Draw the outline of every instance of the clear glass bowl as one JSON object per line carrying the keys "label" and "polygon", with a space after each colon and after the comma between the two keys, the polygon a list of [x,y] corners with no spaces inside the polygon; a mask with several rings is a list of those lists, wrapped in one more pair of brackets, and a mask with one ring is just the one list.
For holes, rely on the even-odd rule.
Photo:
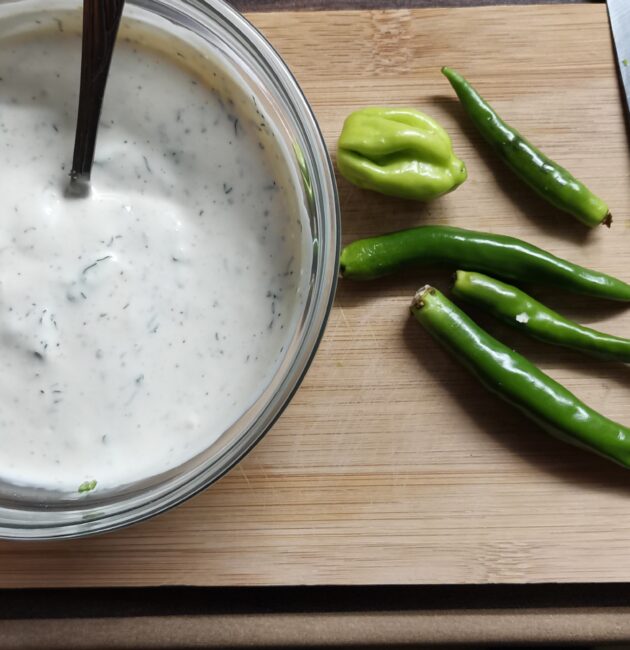
{"label": "clear glass bowl", "polygon": [[[287,160],[300,182],[297,191],[312,233],[311,257],[303,261],[303,271],[306,275],[306,296],[287,353],[264,391],[247,412],[211,446],[187,462],[165,473],[117,489],[84,495],[55,493],[40,489],[18,487],[0,482],[0,537],[15,539],[44,539],[82,536],[114,529],[140,521],[173,507],[216,481],[245,455],[263,436],[276,420],[300,384],[318,345],[333,301],[337,274],[340,235],[339,208],[333,171],[318,125],[306,100],[294,78],[280,57],[260,33],[238,13],[221,0],[128,0],[125,11],[126,18],[143,22],[185,41],[231,70],[255,97],[274,126],[284,150],[291,153]],[[26,16],[44,11],[54,19],[55,12],[80,12],[80,0],[0,0],[0,21],[19,22]]]}

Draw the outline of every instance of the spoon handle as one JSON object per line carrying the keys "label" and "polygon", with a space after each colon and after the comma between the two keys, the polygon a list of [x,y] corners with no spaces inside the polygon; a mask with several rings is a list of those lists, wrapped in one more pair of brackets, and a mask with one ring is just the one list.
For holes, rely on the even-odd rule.
{"label": "spoon handle", "polygon": [[83,0],[83,25],[81,75],[78,113],[71,179],[88,184],[94,157],[96,139],[103,99],[113,51],[124,5],[125,0]]}

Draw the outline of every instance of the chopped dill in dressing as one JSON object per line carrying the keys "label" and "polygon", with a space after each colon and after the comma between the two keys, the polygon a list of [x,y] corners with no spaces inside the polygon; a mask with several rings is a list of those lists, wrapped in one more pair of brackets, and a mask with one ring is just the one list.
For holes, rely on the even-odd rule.
{"label": "chopped dill in dressing", "polygon": [[0,414],[1,478],[17,483],[85,493],[125,484],[173,468],[206,448],[239,418],[260,393],[282,357],[293,332],[302,289],[302,265],[308,236],[281,150],[255,100],[218,71],[208,70],[205,79],[185,67],[186,49],[171,59],[123,34],[115,51],[101,119],[89,199],[64,198],[73,145],[80,61],[80,37],[65,23],[54,23],[54,31],[0,39],[0,200],[4,202],[0,227]]}

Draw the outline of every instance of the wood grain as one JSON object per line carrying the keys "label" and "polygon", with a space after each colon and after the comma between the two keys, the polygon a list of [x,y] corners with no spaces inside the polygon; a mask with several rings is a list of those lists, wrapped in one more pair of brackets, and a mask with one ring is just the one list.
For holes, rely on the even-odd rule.
{"label": "wood grain", "polygon": [[241,11],[315,10],[364,9],[392,9],[430,7],[434,8],[443,7],[464,7],[500,5],[562,4],[592,2],[592,0],[228,0],[234,7]]}
{"label": "wood grain", "polygon": [[[482,390],[412,322],[406,309],[414,289],[429,279],[446,288],[447,274],[421,273],[372,284],[342,283],[323,343],[306,380],[282,418],[255,451],[218,484],[181,507],[144,524],[101,537],[60,543],[0,544],[0,587],[194,584],[209,585],[538,582],[543,581],[630,581],[630,472],[555,441]],[[425,207],[364,193],[340,180],[345,242],[359,236],[424,223],[452,224],[518,235],[568,258],[630,278],[630,158],[604,6],[571,6],[268,14],[250,16],[288,61],[311,101],[332,151],[344,116],[354,108],[370,103],[416,105],[442,121],[452,135],[456,152],[468,163],[469,179],[458,191]],[[499,166],[470,127],[438,69],[448,63],[470,77],[503,115],[608,200],[616,218],[612,229],[587,233],[577,222],[552,210]],[[630,369],[541,346],[483,319],[484,323],[589,402],[612,417],[630,422]],[[630,310],[550,293],[549,302],[584,321],[619,334],[630,333]]]}

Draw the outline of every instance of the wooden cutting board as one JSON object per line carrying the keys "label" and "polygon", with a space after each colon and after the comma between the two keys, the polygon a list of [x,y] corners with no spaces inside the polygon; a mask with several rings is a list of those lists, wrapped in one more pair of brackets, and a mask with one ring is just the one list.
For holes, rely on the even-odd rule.
{"label": "wooden cutting board", "polygon": [[[429,339],[407,314],[413,289],[428,281],[447,287],[449,274],[420,272],[372,284],[341,283],[323,343],[303,385],[284,415],[260,445],[222,481],[184,505],[142,525],[100,537],[54,543],[0,543],[0,587],[194,584],[216,585],[533,582],[538,581],[630,581],[630,472],[556,441],[485,392]],[[451,224],[519,236],[569,258],[630,280],[630,172],[629,149],[604,5],[392,11],[254,14],[250,16],[287,60],[312,104],[333,153],[343,118],[351,110],[367,104],[414,105],[437,117],[452,134],[455,150],[468,164],[469,179],[458,191],[424,207],[360,191],[339,180],[345,240],[424,223]],[[577,222],[552,210],[502,168],[469,125],[439,67],[447,63],[468,76],[506,118],[609,201],[615,218],[613,229],[587,233]],[[532,343],[486,319],[482,322],[608,416],[630,423],[630,369]],[[614,333],[630,335],[630,309],[549,292],[548,301],[573,316]]]}

